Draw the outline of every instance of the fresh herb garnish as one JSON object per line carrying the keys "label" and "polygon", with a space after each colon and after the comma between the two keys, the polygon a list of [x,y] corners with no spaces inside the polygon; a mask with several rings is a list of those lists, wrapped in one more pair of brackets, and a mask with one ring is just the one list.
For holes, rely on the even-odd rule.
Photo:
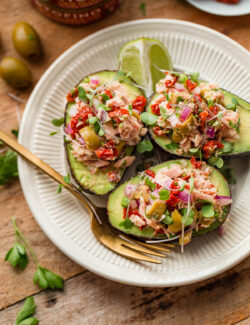
{"label": "fresh herb garnish", "polygon": [[165,213],[165,218],[162,220],[160,221],[163,223],[169,225],[173,223],[173,219],[172,219],[168,210],[166,210]]}
{"label": "fresh herb garnish", "polygon": [[208,163],[213,166],[216,166],[218,168],[222,168],[224,164],[224,162],[222,158],[220,157],[212,156],[208,159]]}
{"label": "fresh herb garnish", "polygon": [[208,102],[208,108],[212,107],[214,104],[214,103],[213,99],[208,99],[207,104]]}
{"label": "fresh herb garnish", "polygon": [[65,176],[63,176],[63,179],[65,183],[70,184],[71,183],[70,180],[70,174],[69,173]]}
{"label": "fresh herb garnish", "polygon": [[240,123],[240,120],[238,120],[237,124],[233,124],[231,120],[229,120],[229,126],[233,128],[238,132],[236,133],[240,133],[239,127]]}
{"label": "fresh herb garnish", "polygon": [[116,73],[115,79],[119,81],[120,82],[124,82],[129,81],[129,77],[131,74],[130,72],[126,73],[124,71],[120,70]]}
{"label": "fresh herb garnish", "polygon": [[201,209],[202,215],[202,216],[206,218],[210,218],[214,216],[215,213],[214,208],[212,204],[213,203],[205,203],[207,204],[203,204]]}
{"label": "fresh herb garnish", "polygon": [[156,184],[154,183],[147,177],[145,180],[145,183],[150,189],[152,191],[156,188]]}
{"label": "fresh herb garnish", "polygon": [[189,193],[191,193],[193,191],[194,187],[194,179],[192,175],[189,180],[189,187],[190,185]]}
{"label": "fresh herb garnish", "polygon": [[179,82],[183,84],[185,84],[186,80],[188,79],[187,75],[181,74],[178,79]]}
{"label": "fresh herb garnish", "polygon": [[187,216],[188,209],[186,208],[184,208],[180,210],[181,213],[183,217],[182,218],[182,223],[187,226],[193,223],[194,216],[195,214],[193,209],[191,209],[190,208],[189,213]]}
{"label": "fresh herb garnish", "polygon": [[177,99],[177,104],[180,104],[178,103],[183,102],[183,97],[182,96],[178,96]]}
{"label": "fresh herb garnish", "polygon": [[127,208],[129,204],[129,200],[127,196],[123,196],[121,203],[121,206],[125,208]]}
{"label": "fresh herb garnish", "polygon": [[77,88],[78,92],[78,96],[80,100],[85,101],[87,100],[87,96],[86,91],[83,87],[79,86]]}
{"label": "fresh herb garnish", "polygon": [[25,247],[21,244],[17,242],[16,242],[14,246],[8,251],[5,257],[5,261],[8,261],[13,267],[17,267],[19,266],[22,270],[23,268],[24,270],[28,263],[28,259]]}
{"label": "fresh herb garnish", "polygon": [[[23,268],[25,268],[28,262],[28,256],[27,258],[26,248],[30,254],[37,266],[37,270],[34,276],[34,283],[39,283],[40,287],[44,289],[51,288],[52,290],[59,289],[63,289],[63,280],[60,276],[45,268],[41,267],[35,254],[25,237],[18,227],[16,221],[14,217],[12,217],[12,221],[15,231],[16,239],[16,243],[14,247],[8,251],[6,255],[5,260],[10,262],[13,267],[18,265]],[[19,245],[21,241],[24,245]]]}
{"label": "fresh herb garnish", "polygon": [[232,100],[232,102],[235,106],[238,105],[238,102],[236,98],[234,97],[233,96],[231,102]]}
{"label": "fresh herb garnish", "polygon": [[62,117],[63,118],[56,119],[52,119],[52,121],[51,121],[54,126],[59,127],[64,124],[64,118]]}
{"label": "fresh herb garnish", "polygon": [[141,2],[139,8],[143,15],[144,16],[146,16],[146,3],[145,2]]}
{"label": "fresh herb garnish", "polygon": [[11,132],[17,139],[19,134],[19,129],[12,129]]}
{"label": "fresh herb garnish", "polygon": [[49,136],[53,136],[59,133],[60,132],[57,131],[49,133]]}
{"label": "fresh herb garnish", "polygon": [[222,150],[223,153],[227,153],[231,152],[233,148],[233,144],[228,142],[222,141],[222,143],[224,146]]}
{"label": "fresh herb garnish", "polygon": [[190,147],[189,152],[193,154],[193,153],[197,153],[199,150],[199,148],[191,148]]}
{"label": "fresh herb garnish", "polygon": [[160,105],[160,113],[162,117],[166,119],[168,116],[166,108],[164,108],[164,107]]}
{"label": "fresh herb garnish", "polygon": [[0,155],[0,185],[4,185],[11,179],[18,176],[17,159],[17,154],[13,151],[9,149],[4,154]]}
{"label": "fresh herb garnish", "polygon": [[226,107],[226,109],[235,111],[236,109],[236,105],[232,104],[227,104]]}
{"label": "fresh herb garnish", "polygon": [[178,149],[179,149],[179,144],[175,143],[176,142],[172,142],[166,145],[165,146],[167,150],[174,151]]}
{"label": "fresh herb garnish", "polygon": [[63,186],[62,184],[59,184],[56,192],[57,194],[61,193]]}
{"label": "fresh herb garnish", "polygon": [[167,201],[169,198],[170,193],[169,192],[167,189],[161,189],[163,190],[159,191],[159,196],[160,200]]}
{"label": "fresh herb garnish", "polygon": [[16,319],[15,325],[34,325],[38,324],[39,320],[31,316],[35,313],[36,307],[33,297],[27,297],[24,304],[20,311],[18,313]]}
{"label": "fresh herb garnish", "polygon": [[154,125],[156,122],[158,118],[157,115],[152,114],[148,112],[143,112],[141,115],[141,120],[144,124],[149,125]]}
{"label": "fresh herb garnish", "polygon": [[137,151],[141,153],[148,152],[152,151],[153,149],[153,143],[152,145],[151,141],[147,140],[144,140],[140,142],[137,146]]}

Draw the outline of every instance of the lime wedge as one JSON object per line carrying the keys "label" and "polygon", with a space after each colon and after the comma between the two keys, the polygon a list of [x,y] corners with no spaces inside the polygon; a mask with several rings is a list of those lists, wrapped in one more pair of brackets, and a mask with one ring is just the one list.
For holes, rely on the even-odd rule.
{"label": "lime wedge", "polygon": [[152,39],[145,38],[141,38],[134,41],[131,41],[125,44],[121,49],[118,58],[121,70],[129,74],[135,81],[139,86],[144,87],[147,95],[151,95],[155,89],[156,83],[165,75],[158,69],[169,70],[173,70],[172,62],[171,58],[167,49],[160,41]]}

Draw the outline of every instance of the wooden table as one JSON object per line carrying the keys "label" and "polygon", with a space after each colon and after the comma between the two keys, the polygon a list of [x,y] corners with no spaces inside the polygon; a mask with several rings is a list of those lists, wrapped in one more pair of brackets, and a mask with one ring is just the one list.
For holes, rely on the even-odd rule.
{"label": "wooden table", "polygon": [[[192,285],[171,288],[153,289],[134,287],[116,283],[94,275],[76,264],[63,255],[48,239],[36,223],[26,203],[18,180],[13,180],[6,186],[0,187],[0,236],[1,240],[0,261],[0,325],[13,324],[17,312],[21,307],[26,296],[34,295],[37,306],[37,316],[41,325],[115,324],[119,325],[132,324],[200,324],[204,325],[225,324],[238,324],[243,325],[250,324],[250,308],[249,293],[250,289],[249,274],[250,257],[230,270],[209,280]],[[143,17],[139,7],[141,1],[135,0],[125,0],[118,10],[111,16],[101,21],[91,25],[74,28],[57,24],[40,15],[30,4],[28,0],[2,0],[0,10],[0,21],[2,36],[2,46],[0,50],[1,57],[8,55],[16,56],[11,40],[11,31],[15,22],[26,21],[32,24],[40,34],[44,49],[45,55],[41,62],[30,64],[33,72],[33,87],[49,65],[62,53],[72,45],[89,34],[111,25]],[[187,20],[213,28],[232,38],[250,50],[250,39],[249,16],[227,18],[215,16],[199,11],[183,0],[147,0],[146,5],[146,18],[167,18]],[[12,215],[16,216],[17,221],[37,254],[42,265],[62,275],[66,281],[64,292],[41,291],[32,281],[35,265],[31,262],[25,271],[17,271],[12,269],[9,264],[3,261],[6,252],[14,244],[14,235],[10,220]],[[31,88],[24,91],[15,91],[0,81],[0,128],[8,132],[18,126],[15,102],[9,98],[6,92],[10,91],[26,100],[31,92]]]}

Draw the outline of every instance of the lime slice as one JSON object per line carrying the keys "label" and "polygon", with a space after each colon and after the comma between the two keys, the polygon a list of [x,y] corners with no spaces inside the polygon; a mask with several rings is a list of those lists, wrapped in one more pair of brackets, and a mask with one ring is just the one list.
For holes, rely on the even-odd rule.
{"label": "lime slice", "polygon": [[146,94],[151,95],[155,89],[155,85],[160,79],[164,77],[164,74],[156,68],[173,71],[172,61],[168,51],[166,47],[159,41],[152,39],[145,38],[141,38],[134,41],[131,41],[127,43],[122,47],[118,58],[121,70],[129,74],[135,81],[139,85],[145,88]]}

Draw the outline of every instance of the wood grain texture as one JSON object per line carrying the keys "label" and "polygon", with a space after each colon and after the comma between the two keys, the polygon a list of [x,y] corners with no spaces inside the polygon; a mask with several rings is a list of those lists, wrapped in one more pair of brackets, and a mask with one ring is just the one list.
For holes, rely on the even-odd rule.
{"label": "wood grain texture", "polygon": [[[8,186],[0,187],[0,309],[4,309],[0,313],[1,325],[12,324],[17,311],[21,305],[20,301],[29,295],[35,294],[40,324],[98,324],[156,324],[166,321],[170,324],[238,324],[247,325],[250,307],[246,300],[249,296],[249,267],[250,259],[243,262],[231,270],[213,279],[196,284],[180,288],[158,289],[147,289],[131,287],[114,283],[96,276],[84,270],[66,257],[52,244],[37,225],[24,199],[18,180],[13,180]],[[94,24],[80,27],[71,27],[57,24],[40,15],[31,5],[28,0],[1,0],[0,13],[0,22],[1,38],[0,57],[10,55],[18,57],[11,41],[11,32],[14,24],[19,21],[26,21],[32,24],[40,34],[44,50],[44,57],[38,63],[28,63],[33,72],[33,80],[32,87],[24,91],[17,91],[12,89],[0,80],[0,128],[8,132],[18,125],[15,102],[9,98],[6,92],[10,91],[26,101],[36,83],[47,68],[60,54],[81,39],[92,33],[108,26],[122,22],[144,18],[139,10],[140,0],[124,0],[119,9],[109,17]],[[210,27],[232,38],[250,50],[250,39],[249,16],[237,17],[223,17],[215,16],[202,12],[188,4],[185,0],[147,0],[146,5],[146,18],[161,18],[182,19]],[[66,279],[66,289],[64,293],[43,292],[39,293],[40,289],[31,282],[36,265],[31,262],[26,271],[15,271],[8,264],[3,262],[4,255],[14,242],[14,235],[10,220],[12,215],[16,216],[18,223],[33,247],[42,265],[59,273]],[[25,106],[21,105],[21,113]]]}

